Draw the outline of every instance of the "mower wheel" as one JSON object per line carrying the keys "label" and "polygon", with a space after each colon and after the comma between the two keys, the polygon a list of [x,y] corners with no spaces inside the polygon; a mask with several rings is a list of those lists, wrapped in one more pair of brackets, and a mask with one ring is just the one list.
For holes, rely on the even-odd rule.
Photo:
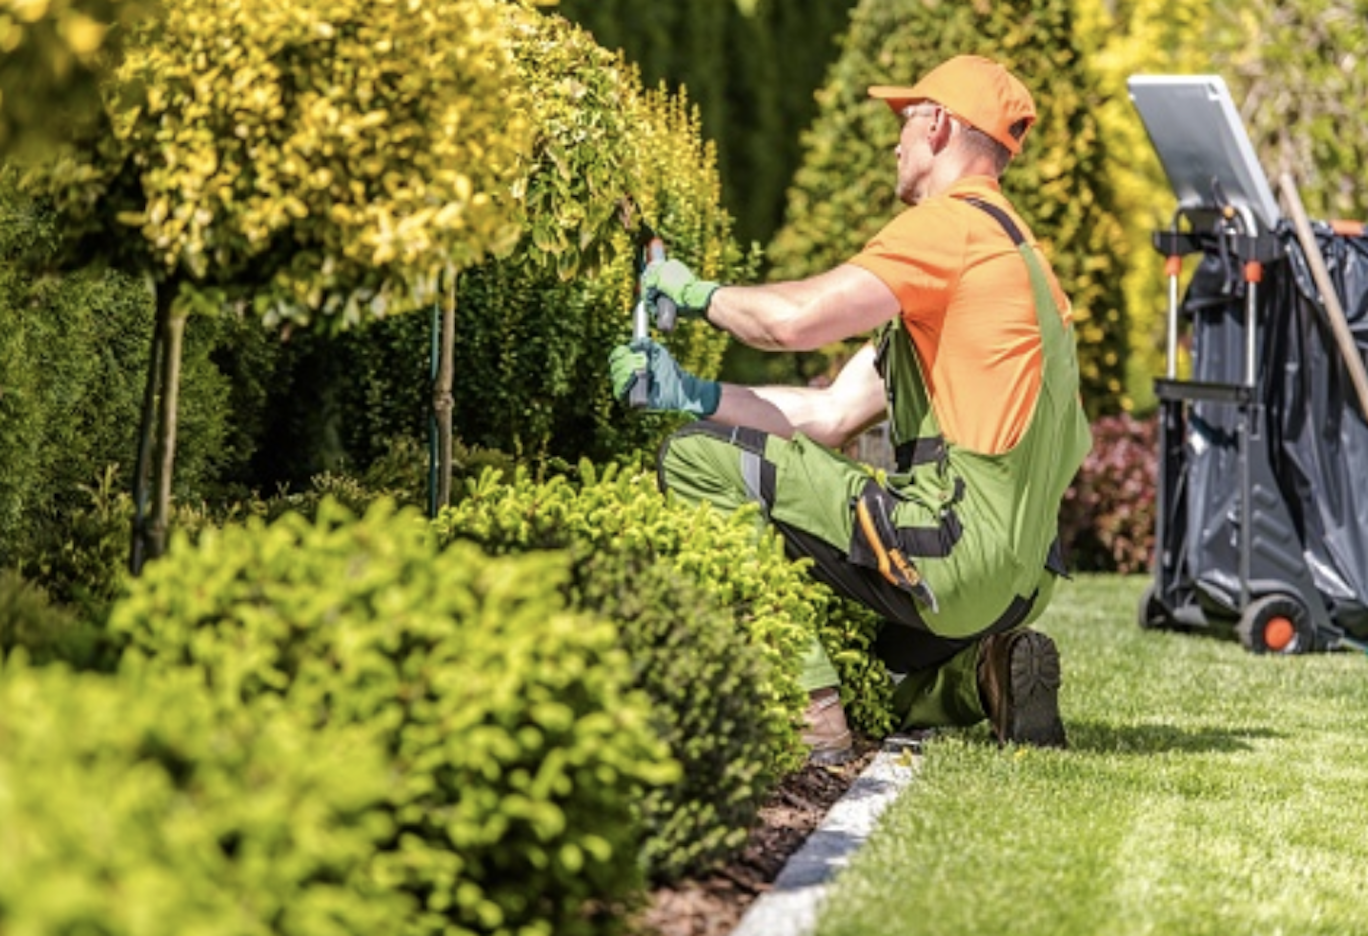
{"label": "mower wheel", "polygon": [[1245,608],[1236,627],[1236,633],[1241,643],[1248,651],[1259,654],[1268,653],[1290,655],[1310,652],[1314,644],[1314,635],[1307,608],[1299,601],[1285,594],[1271,594],[1253,600]]}
{"label": "mower wheel", "polygon": [[1152,581],[1145,588],[1138,603],[1138,611],[1137,620],[1139,627],[1143,630],[1157,630],[1168,629],[1173,626],[1174,622],[1168,610],[1157,597],[1157,585]]}

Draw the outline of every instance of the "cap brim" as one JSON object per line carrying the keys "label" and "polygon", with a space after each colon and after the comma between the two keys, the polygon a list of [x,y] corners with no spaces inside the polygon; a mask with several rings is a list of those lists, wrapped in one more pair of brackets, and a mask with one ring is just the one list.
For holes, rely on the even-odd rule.
{"label": "cap brim", "polygon": [[914,88],[902,86],[872,86],[867,89],[869,98],[884,100],[894,112],[900,110],[908,104],[921,99],[920,95],[916,94]]}

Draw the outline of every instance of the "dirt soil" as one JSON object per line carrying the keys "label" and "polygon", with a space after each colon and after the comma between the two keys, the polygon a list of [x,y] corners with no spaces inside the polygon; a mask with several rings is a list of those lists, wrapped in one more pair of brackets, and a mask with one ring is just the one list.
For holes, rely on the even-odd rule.
{"label": "dirt soil", "polygon": [[785,778],[759,811],[758,821],[735,859],[710,874],[654,890],[648,907],[633,929],[640,936],[725,936],[736,927],[749,905],[768,890],[792,854],[796,852],[873,759],[880,746],[876,741],[856,738],[856,756],[844,765],[829,767],[808,765]]}

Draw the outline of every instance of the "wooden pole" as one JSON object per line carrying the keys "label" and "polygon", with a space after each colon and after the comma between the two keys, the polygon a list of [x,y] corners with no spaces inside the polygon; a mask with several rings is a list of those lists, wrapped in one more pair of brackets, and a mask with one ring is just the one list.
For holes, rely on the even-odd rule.
{"label": "wooden pole", "polygon": [[[148,558],[155,558],[164,554],[170,522],[170,507],[178,418],[179,382],[186,315],[174,309],[170,295],[159,301],[158,326],[163,330],[162,339],[163,345],[161,393],[154,473],[154,497],[148,539]],[[166,286],[168,294],[172,287]]]}
{"label": "wooden pole", "polygon": [[1361,416],[1368,421],[1368,375],[1342,306],[1333,285],[1294,181],[1289,173],[1280,176],[1280,187],[1290,210],[1298,238],[1316,286],[1321,295],[1338,346],[1347,367],[1358,398]]}
{"label": "wooden pole", "polygon": [[[129,564],[130,573],[135,577],[139,576],[148,553],[148,509],[150,478],[157,417],[157,404],[161,374],[162,336],[160,317],[155,315],[142,410],[133,483],[133,495],[135,511],[132,525]],[[147,280],[154,309],[157,308],[158,290],[150,275]]]}
{"label": "wooden pole", "polygon": [[452,477],[453,416],[454,402],[452,387],[454,380],[454,334],[458,276],[453,266],[449,266],[445,273],[446,291],[442,302],[441,341],[439,361],[433,405],[437,421],[438,456],[439,460],[435,513],[450,504]]}

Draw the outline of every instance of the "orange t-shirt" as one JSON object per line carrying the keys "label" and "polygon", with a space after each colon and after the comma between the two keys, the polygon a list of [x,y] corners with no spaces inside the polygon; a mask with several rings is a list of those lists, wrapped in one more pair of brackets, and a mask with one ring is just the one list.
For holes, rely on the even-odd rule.
{"label": "orange t-shirt", "polygon": [[[1041,342],[1027,266],[999,222],[983,210],[960,200],[967,195],[1005,209],[1039,256],[1039,244],[989,176],[960,179],[949,190],[904,211],[883,228],[851,262],[877,275],[900,301],[903,320],[921,360],[935,414],[947,441],[974,451],[993,455],[1009,450],[1026,430],[1040,388],[1042,360]],[[1044,256],[1040,257],[1064,321],[1071,322],[1071,308]]]}

